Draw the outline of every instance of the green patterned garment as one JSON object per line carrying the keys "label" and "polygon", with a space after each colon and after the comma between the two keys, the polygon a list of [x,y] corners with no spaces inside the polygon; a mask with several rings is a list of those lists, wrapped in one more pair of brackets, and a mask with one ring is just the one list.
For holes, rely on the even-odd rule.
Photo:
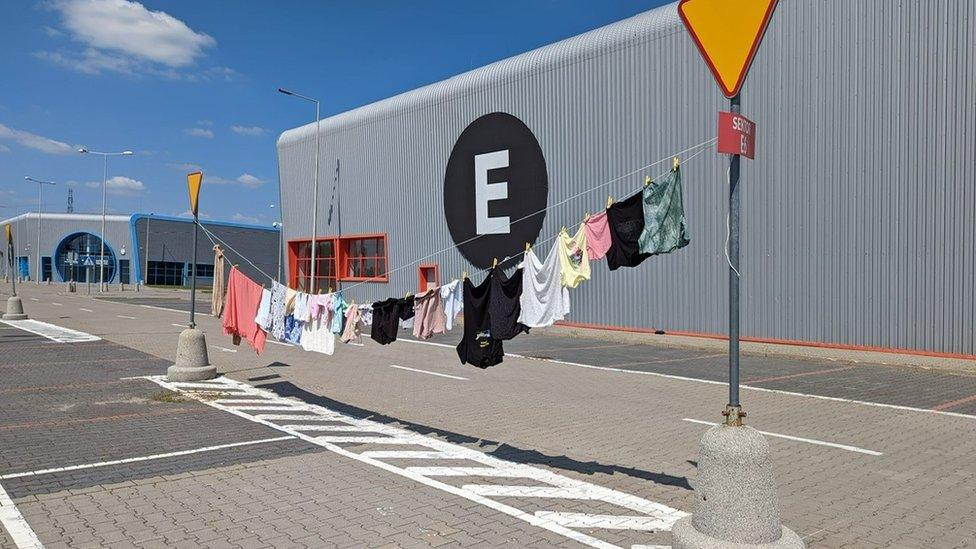
{"label": "green patterned garment", "polygon": [[680,167],[670,172],[664,181],[651,183],[643,189],[643,207],[645,226],[639,238],[639,249],[641,253],[656,254],[668,253],[689,244],[690,238],[683,207],[683,193],[681,183]]}

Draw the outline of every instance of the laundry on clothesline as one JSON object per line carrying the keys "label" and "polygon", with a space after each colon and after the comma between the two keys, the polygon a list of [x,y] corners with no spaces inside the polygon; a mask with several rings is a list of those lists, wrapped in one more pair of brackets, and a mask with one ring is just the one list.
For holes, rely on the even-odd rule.
{"label": "laundry on clothesline", "polygon": [[457,318],[463,318],[462,337],[456,348],[460,361],[483,369],[503,362],[505,341],[536,328],[548,327],[570,315],[570,292],[592,277],[591,262],[605,257],[610,271],[623,267],[635,267],[654,255],[666,254],[689,245],[690,239],[684,208],[680,168],[676,166],[661,182],[649,182],[638,192],[615,203],[611,198],[604,210],[592,215],[587,214],[572,235],[564,226],[558,233],[543,261],[527,243],[520,263],[509,274],[495,262],[478,285],[465,276],[415,296],[393,297],[370,303],[347,302],[341,291],[315,295],[287,287],[273,279],[269,289],[254,282],[233,266],[222,297],[224,333],[233,336],[235,345],[244,339],[260,354],[269,333],[275,339],[307,350],[333,356],[337,338],[344,343],[359,341],[367,328],[371,339],[384,346],[397,340],[400,330],[408,330],[421,341],[453,330]]}

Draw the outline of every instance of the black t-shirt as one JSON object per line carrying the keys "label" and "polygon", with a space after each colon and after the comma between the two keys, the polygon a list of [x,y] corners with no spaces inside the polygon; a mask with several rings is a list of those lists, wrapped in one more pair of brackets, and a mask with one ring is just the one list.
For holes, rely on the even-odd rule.
{"label": "black t-shirt", "polygon": [[523,269],[517,269],[509,279],[501,268],[493,268],[488,275],[492,284],[489,302],[491,333],[494,338],[502,340],[511,339],[523,332],[528,333],[530,328],[517,321],[521,313],[520,300],[523,283]]}
{"label": "black t-shirt", "polygon": [[609,269],[615,270],[623,266],[635,267],[652,255],[639,252],[639,239],[645,225],[643,208],[642,193],[639,192],[624,200],[613,204],[607,209],[608,224],[611,236],[611,245],[606,255]]}
{"label": "black t-shirt", "polygon": [[415,312],[414,309],[414,296],[410,294],[410,296],[397,300],[398,310],[397,315],[400,320],[407,320],[414,317]]}
{"label": "black t-shirt", "polygon": [[373,316],[370,334],[371,338],[381,344],[388,344],[396,341],[401,311],[401,300],[394,298],[390,298],[373,304]]}
{"label": "black t-shirt", "polygon": [[489,275],[479,286],[475,286],[468,278],[463,281],[463,303],[464,327],[463,338],[457,346],[457,353],[462,363],[467,363],[480,368],[486,368],[503,362],[504,351],[502,341],[492,337],[489,309],[490,294],[492,290],[491,278]]}

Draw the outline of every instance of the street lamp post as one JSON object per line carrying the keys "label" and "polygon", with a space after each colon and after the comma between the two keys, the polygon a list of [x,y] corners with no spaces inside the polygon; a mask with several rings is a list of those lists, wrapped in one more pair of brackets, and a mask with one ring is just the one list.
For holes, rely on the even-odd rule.
{"label": "street lamp post", "polygon": [[277,272],[279,283],[282,278],[282,257],[283,251],[282,244],[283,246],[282,240],[283,224],[280,222],[273,222],[272,225],[273,227],[278,229],[279,233],[278,251],[278,255]]}
{"label": "street lamp post", "polygon": [[[283,94],[293,96],[314,103],[316,112],[315,118],[316,122],[316,139],[314,185],[313,194],[312,232],[311,241],[311,281],[307,291],[310,293],[315,293],[316,264],[317,246],[316,240],[317,232],[317,226],[319,166],[320,118],[320,102],[316,99],[301,95],[291,91],[278,87],[278,91]],[[335,249],[332,254],[336,254]]]}
{"label": "street lamp post", "polygon": [[37,223],[37,244],[36,248],[37,258],[37,283],[40,284],[43,277],[41,263],[41,248],[40,244],[41,224],[42,198],[42,189],[44,185],[48,185],[55,186],[54,182],[38,180],[29,176],[25,176],[25,181],[33,182],[38,184],[38,208],[37,212],[38,216]]}
{"label": "street lamp post", "polygon": [[106,209],[106,190],[107,176],[108,156],[129,156],[134,153],[128,150],[119,152],[104,152],[92,151],[83,147],[77,150],[82,154],[91,154],[98,155],[103,157],[103,172],[102,197],[101,230],[100,241],[101,239],[100,258],[100,268],[99,291],[103,293],[106,289],[104,280],[105,268],[105,237]]}

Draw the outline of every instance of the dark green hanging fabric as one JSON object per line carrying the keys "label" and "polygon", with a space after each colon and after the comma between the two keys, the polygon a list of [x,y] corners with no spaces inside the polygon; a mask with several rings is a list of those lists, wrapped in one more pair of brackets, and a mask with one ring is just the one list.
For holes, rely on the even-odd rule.
{"label": "dark green hanging fabric", "polygon": [[691,242],[684,213],[680,166],[671,172],[664,181],[651,183],[643,189],[643,208],[645,225],[639,239],[639,249],[641,253],[654,254],[664,254],[686,246]]}

